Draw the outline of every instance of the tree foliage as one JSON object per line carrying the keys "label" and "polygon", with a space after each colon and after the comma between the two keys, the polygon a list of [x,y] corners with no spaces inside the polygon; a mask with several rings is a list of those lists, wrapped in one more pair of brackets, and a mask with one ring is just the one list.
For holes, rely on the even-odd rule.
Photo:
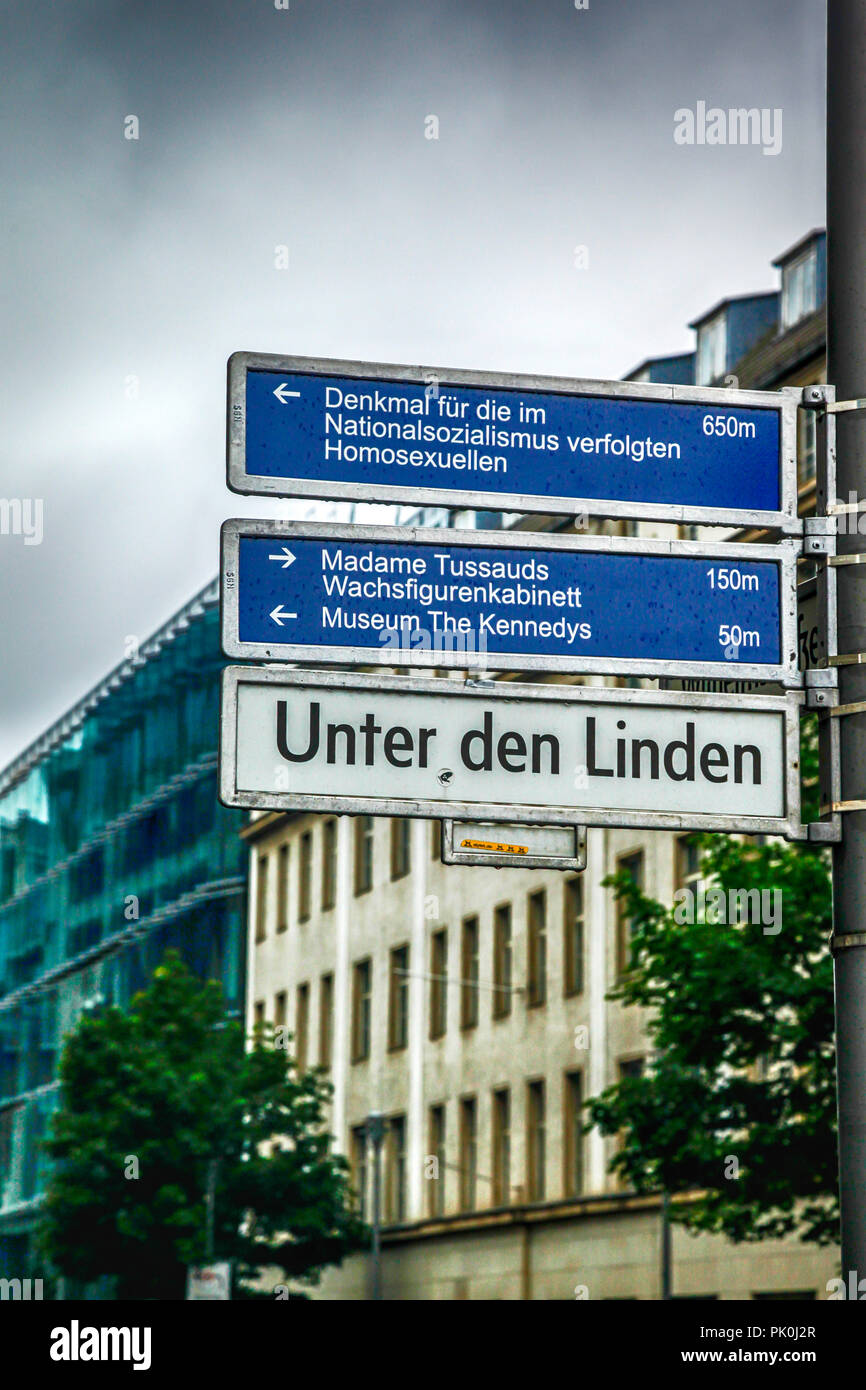
{"label": "tree foliage", "polygon": [[[691,1229],[720,1232],[739,1242],[795,1233],[805,1240],[826,1243],[838,1238],[833,990],[828,938],[831,927],[831,885],[826,851],[812,845],[702,835],[702,873],[707,891],[707,907],[693,924],[675,919],[684,913],[646,897],[624,873],[610,879],[622,911],[633,920],[630,967],[610,996],[646,1009],[654,1056],[642,1077],[626,1077],[587,1104],[592,1123],[622,1141],[611,1164],[637,1191],[700,1195],[672,1203],[672,1216]],[[731,890],[779,891],[783,909],[778,933],[765,922],[719,920],[721,899],[711,899],[709,886],[722,890],[729,905]]]}
{"label": "tree foliage", "polygon": [[351,1208],[347,1163],[333,1154],[323,1118],[330,1087],[319,1072],[299,1073],[290,1055],[260,1030],[252,1050],[245,1050],[241,1024],[227,1020],[220,985],[197,981],[175,953],[168,953],[147,990],[135,996],[127,1012],[111,1006],[95,1017],[83,1017],[66,1041],[60,1065],[61,1097],[46,1147],[54,1162],[47,1186],[42,1235],[45,1254],[59,1273],[84,1282],[110,1277],[120,1298],[183,1299],[187,1265],[206,1262],[206,1195],[209,1177],[214,1180],[214,1259],[233,1259],[237,1288],[253,1296],[248,1283],[267,1270],[269,1288],[292,1280],[308,1284],[364,1241],[364,1230]]}

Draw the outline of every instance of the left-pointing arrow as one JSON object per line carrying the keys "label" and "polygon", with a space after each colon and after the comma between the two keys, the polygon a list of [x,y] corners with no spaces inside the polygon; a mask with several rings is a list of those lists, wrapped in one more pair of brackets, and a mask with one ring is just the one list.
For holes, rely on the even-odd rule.
{"label": "left-pointing arrow", "polygon": [[296,612],[289,612],[283,609],[279,603],[269,614],[270,618],[281,627],[286,620],[295,619],[299,616]]}
{"label": "left-pointing arrow", "polygon": [[282,568],[286,569],[293,563],[295,558],[292,552],[284,545],[281,553],[269,553],[269,560],[276,560],[282,562]]}
{"label": "left-pointing arrow", "polygon": [[289,389],[286,383],[282,383],[272,392],[282,404],[285,404],[290,397],[300,397],[300,391],[294,391]]}

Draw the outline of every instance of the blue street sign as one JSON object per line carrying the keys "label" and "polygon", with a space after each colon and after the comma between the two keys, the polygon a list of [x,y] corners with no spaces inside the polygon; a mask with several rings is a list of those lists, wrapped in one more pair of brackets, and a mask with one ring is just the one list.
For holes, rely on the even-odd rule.
{"label": "blue street sign", "polygon": [[670,676],[674,671],[742,668],[784,680],[783,664],[796,682],[796,643],[790,663],[783,655],[783,600],[793,581],[794,553],[789,543],[769,547],[721,545],[707,552],[672,554],[668,542],[612,540],[608,537],[567,538],[475,532],[417,532],[386,528],[229,521],[224,528],[224,643],[228,656],[368,661],[397,665],[508,667],[514,669],[629,670]]}
{"label": "blue street sign", "polygon": [[297,364],[304,359],[274,359],[235,353],[229,371],[229,485],[238,491],[525,511],[560,511],[677,519],[689,516],[710,523],[728,524],[737,519],[795,519],[793,468],[796,401],[782,393],[716,391],[629,383],[557,382],[542,378],[501,377],[370,366],[349,371],[344,363]]}

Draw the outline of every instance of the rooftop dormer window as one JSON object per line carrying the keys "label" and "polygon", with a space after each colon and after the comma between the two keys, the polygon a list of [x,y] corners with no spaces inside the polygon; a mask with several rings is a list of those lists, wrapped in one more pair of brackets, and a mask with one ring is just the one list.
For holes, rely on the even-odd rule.
{"label": "rooftop dormer window", "polygon": [[813,245],[800,256],[782,269],[782,329],[786,330],[817,309],[817,248]]}
{"label": "rooftop dormer window", "polygon": [[696,385],[709,385],[724,374],[726,366],[726,355],[727,333],[726,315],[723,311],[700,326],[697,333],[697,362]]}

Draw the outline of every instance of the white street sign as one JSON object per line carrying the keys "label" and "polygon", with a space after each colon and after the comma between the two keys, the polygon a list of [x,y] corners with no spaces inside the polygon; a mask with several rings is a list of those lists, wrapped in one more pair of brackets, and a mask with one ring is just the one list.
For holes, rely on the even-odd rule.
{"label": "white street sign", "polygon": [[216,1262],[206,1266],[189,1266],[187,1273],[187,1301],[226,1301],[231,1299],[231,1275],[230,1262]]}
{"label": "white street sign", "polygon": [[798,694],[754,699],[599,687],[496,685],[349,673],[228,667],[224,673],[221,736],[221,800],[228,806],[510,822],[739,830],[805,837],[799,821]]}

